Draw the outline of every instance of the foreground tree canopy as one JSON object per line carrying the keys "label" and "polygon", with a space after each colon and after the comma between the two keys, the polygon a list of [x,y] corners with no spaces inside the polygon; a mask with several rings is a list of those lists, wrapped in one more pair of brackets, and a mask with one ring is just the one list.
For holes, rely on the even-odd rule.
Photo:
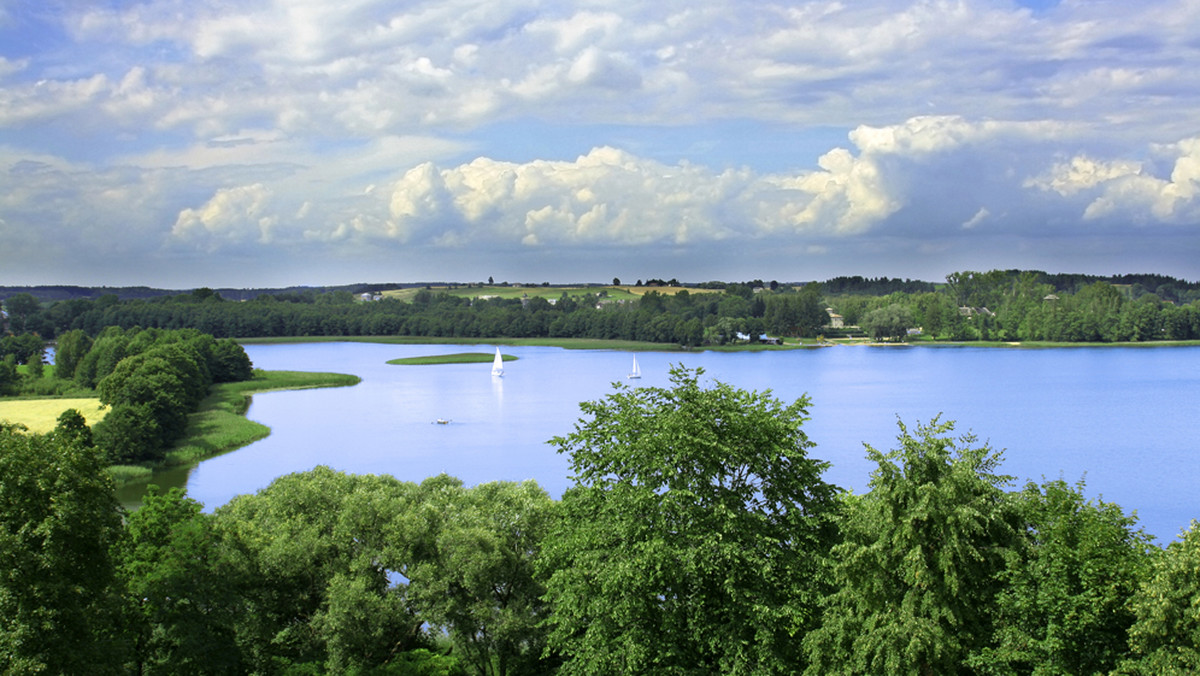
{"label": "foreground tree canopy", "polygon": [[568,436],[552,440],[561,453],[570,453],[575,485],[562,496],[563,519],[550,541],[543,563],[551,606],[552,646],[564,654],[563,674],[658,673],[768,674],[789,672],[796,664],[797,637],[814,626],[816,601],[825,593],[823,565],[832,539],[836,489],[820,478],[827,464],[807,456],[812,444],[800,428],[807,416],[807,398],[785,405],[765,393],[747,392],[719,383],[708,389],[700,385],[701,370],[672,369],[670,389],[621,387],[603,400],[581,405],[588,417]]}
{"label": "foreground tree canopy", "polygon": [[953,426],[936,421],[910,432],[902,425],[897,450],[883,453],[868,446],[868,455],[876,464],[868,494],[852,501],[843,528],[844,541],[834,548],[834,593],[827,598],[823,626],[806,638],[812,674],[839,673],[940,674],[956,672],[971,652],[985,645],[990,636],[991,609],[998,589],[996,578],[1017,539],[1018,521],[1001,487],[1009,478],[993,474],[1000,458],[991,448],[973,446],[970,436],[957,442],[948,435]]}
{"label": "foreground tree canopy", "polygon": [[0,427],[0,673],[513,675],[518,674],[1187,674],[1200,670],[1200,526],[1159,550],[1118,506],[1083,497],[1083,486],[1055,480],[1007,491],[998,453],[940,420],[901,428],[895,450],[866,450],[877,467],[866,495],[849,495],[828,484],[803,430],[808,404],[702,381],[702,372],[679,368],[669,388],[619,388],[602,400],[586,403],[574,431],[552,442],[569,455],[576,484],[557,502],[532,482],[467,486],[444,474],[414,484],[386,476],[352,476],[323,467],[283,477],[208,514],[178,490],[148,493],[140,511],[122,516],[100,453],[80,415],[68,411],[51,434],[37,435],[13,426]]}
{"label": "foreground tree canopy", "polygon": [[119,619],[120,597],[112,553],[122,534],[120,509],[101,453],[92,444],[80,414],[69,410],[51,435],[32,435],[10,426],[0,427],[0,673],[119,673],[121,626]]}

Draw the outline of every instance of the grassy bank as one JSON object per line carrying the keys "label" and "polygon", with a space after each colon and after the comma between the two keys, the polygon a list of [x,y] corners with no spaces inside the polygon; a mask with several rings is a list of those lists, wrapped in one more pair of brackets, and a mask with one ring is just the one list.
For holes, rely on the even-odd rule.
{"label": "grassy bank", "polygon": [[343,374],[256,370],[253,380],[215,385],[206,399],[202,401],[198,410],[190,415],[187,430],[176,446],[168,451],[163,462],[155,467],[118,465],[111,468],[112,474],[119,484],[149,479],[153,469],[193,464],[207,458],[239,448],[268,435],[271,429],[246,418],[245,414],[253,394],[271,391],[347,386],[359,383],[359,377]]}
{"label": "grassy bank", "polygon": [[[437,355],[392,359],[385,363],[392,365],[431,365],[477,363],[489,363],[493,361],[495,354],[487,353],[453,353],[455,354]],[[510,355],[502,355],[502,361],[516,361],[517,357]]]}

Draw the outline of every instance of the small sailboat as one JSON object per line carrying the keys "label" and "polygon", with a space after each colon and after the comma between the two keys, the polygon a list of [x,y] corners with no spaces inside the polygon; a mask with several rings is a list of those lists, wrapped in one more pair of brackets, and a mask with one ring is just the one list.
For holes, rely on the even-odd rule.
{"label": "small sailboat", "polygon": [[633,359],[631,372],[627,375],[629,379],[641,379],[641,370],[635,355]]}
{"label": "small sailboat", "polygon": [[497,348],[491,372],[492,376],[502,377],[504,373],[503,360],[498,347]]}

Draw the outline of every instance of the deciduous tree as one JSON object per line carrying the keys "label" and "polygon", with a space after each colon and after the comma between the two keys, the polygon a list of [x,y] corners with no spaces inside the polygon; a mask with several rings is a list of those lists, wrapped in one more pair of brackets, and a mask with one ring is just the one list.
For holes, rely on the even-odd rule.
{"label": "deciduous tree", "polygon": [[134,640],[132,661],[138,674],[234,674],[241,668],[239,651],[234,640],[235,619],[243,611],[236,592],[240,585],[231,578],[229,566],[223,565],[212,528],[212,517],[201,512],[201,505],[176,488],[162,495],[152,486],[143,499],[141,507],[127,518],[127,536],[119,549],[119,571],[127,587],[129,621],[127,630]]}
{"label": "deciduous tree", "polygon": [[336,673],[386,664],[394,655],[413,648],[426,647],[420,624],[406,602],[406,589],[389,580],[389,571],[399,571],[403,564],[393,559],[402,548],[385,546],[385,525],[404,509],[405,495],[414,488],[389,477],[347,475],[322,466],[308,472],[283,476],[257,494],[240,496],[216,511],[217,529],[246,604],[237,621],[238,642],[251,669],[268,672],[281,664],[320,663]]}
{"label": "deciduous tree", "polygon": [[92,346],[92,340],[81,330],[74,330],[61,334],[58,338],[55,351],[55,377],[62,379],[70,379],[74,378],[76,368],[80,361]]}
{"label": "deciduous tree", "polygon": [[812,627],[817,600],[823,595],[824,563],[832,535],[830,524],[837,489],[820,478],[827,464],[807,455],[813,445],[801,429],[807,417],[807,397],[787,405],[766,393],[744,391],[719,382],[708,388],[701,385],[702,370],[671,369],[671,389],[621,387],[604,399],[580,405],[586,415],[569,435],[552,440],[560,452],[570,454],[575,483],[563,496],[561,526],[548,538],[541,567],[547,577],[552,647],[565,655],[564,674],[794,673],[799,664],[799,636]]}
{"label": "deciduous tree", "polygon": [[547,613],[543,587],[534,575],[534,564],[554,514],[555,502],[534,482],[493,482],[465,489],[459,480],[441,476],[425,480],[413,497],[412,507],[400,518],[394,540],[406,544],[410,595],[421,619],[448,633],[462,662],[481,676],[546,673],[550,667],[543,658],[546,630],[540,625]]}
{"label": "deciduous tree", "polygon": [[1129,633],[1129,642],[1134,658],[1124,665],[1121,673],[1152,675],[1200,673],[1200,523],[1193,521],[1190,528],[1156,557],[1132,604],[1136,619]]}
{"label": "deciduous tree", "polygon": [[844,541],[833,548],[835,592],[827,599],[821,627],[803,640],[810,659],[808,674],[959,674],[969,653],[985,645],[992,633],[990,622],[1000,573],[1015,541],[1015,514],[1001,487],[1010,477],[994,474],[1001,455],[986,446],[974,446],[974,437],[951,438],[953,424],[937,420],[918,426],[913,435],[900,423],[899,449],[884,453],[867,446],[868,456],[876,465],[867,495],[853,499],[843,529]]}
{"label": "deciduous tree", "polygon": [[1134,619],[1130,604],[1152,548],[1148,536],[1135,527],[1136,519],[1123,513],[1118,504],[1084,500],[1082,482],[1073,488],[1060,479],[1038,485],[1031,482],[1013,497],[1024,526],[1017,556],[1010,558],[1008,568],[1002,574],[1003,588],[997,598],[994,643],[970,660],[981,673],[1057,675],[1107,673],[1128,653],[1127,632]]}
{"label": "deciduous tree", "polygon": [[891,304],[885,307],[870,311],[858,321],[862,328],[874,339],[892,339],[901,340],[906,337],[908,328],[913,327],[913,320],[911,312],[907,306],[899,304]]}
{"label": "deciduous tree", "polygon": [[119,593],[111,553],[122,532],[120,508],[100,453],[68,420],[64,429],[46,435],[28,434],[16,428],[0,426],[0,673],[94,674],[121,673],[122,648],[116,628]]}

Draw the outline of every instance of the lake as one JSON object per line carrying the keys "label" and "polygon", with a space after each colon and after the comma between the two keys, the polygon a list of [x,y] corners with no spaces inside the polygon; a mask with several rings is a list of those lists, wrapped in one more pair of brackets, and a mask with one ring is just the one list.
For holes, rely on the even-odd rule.
{"label": "lake", "polygon": [[569,434],[580,415],[578,402],[605,397],[614,382],[666,387],[671,364],[705,368],[705,376],[746,389],[769,390],[788,403],[806,394],[812,399],[806,433],[816,444],[810,455],[833,463],[825,479],[860,493],[866,490],[873,466],[864,458],[863,443],[882,450],[894,448],[899,418],[911,427],[940,414],[1005,453],[1001,472],[1026,480],[1086,478],[1086,493],[1137,511],[1144,529],[1166,543],[1200,514],[1200,493],[1194,489],[1200,462],[1196,439],[1200,439],[1200,347],[1118,347],[1038,349],[840,346],[822,349],[760,352],[637,353],[644,378],[627,382],[631,353],[536,347],[502,347],[519,360],[507,362],[504,378],[490,377],[490,364],[391,366],[388,359],[469,351],[492,352],[494,345],[393,345],[349,342],[245,346],[256,367],[273,370],[333,371],[358,375],[363,382],[355,387],[258,394],[247,415],[273,428],[268,438],[158,481],[167,485],[185,482],[190,495],[212,510],[237,495],[257,491],[281,475],[324,465],[352,473],[384,473],[415,482],[444,471],[471,485],[485,481],[534,479],[556,498],[569,484],[568,461],[545,442],[553,436]]}

